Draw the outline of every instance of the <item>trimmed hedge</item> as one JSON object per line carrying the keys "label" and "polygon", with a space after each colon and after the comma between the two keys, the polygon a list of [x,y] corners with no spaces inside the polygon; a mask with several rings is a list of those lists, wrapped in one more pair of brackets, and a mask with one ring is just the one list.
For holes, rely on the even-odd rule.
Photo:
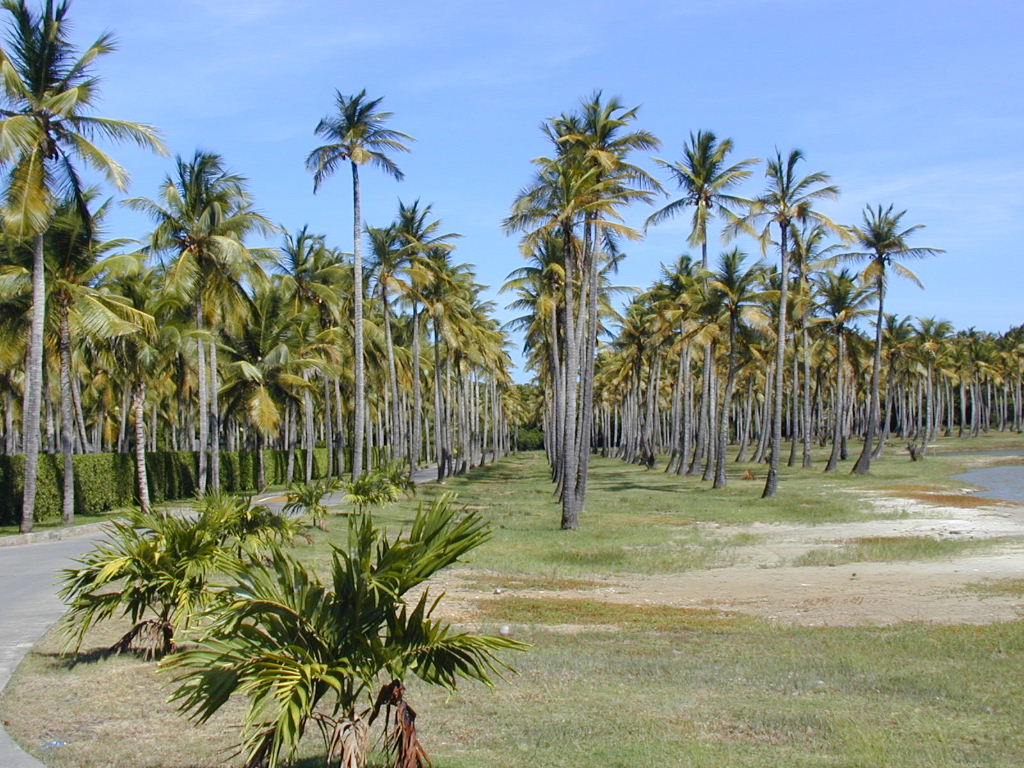
{"label": "trimmed hedge", "polygon": [[[75,514],[96,514],[136,504],[134,456],[130,454],[83,454],[73,456],[75,480]],[[194,497],[198,486],[198,455],[190,451],[147,453],[147,469],[151,501],[156,502]],[[57,519],[61,516],[62,498],[63,456],[58,454],[40,454],[38,474],[35,519],[41,521]],[[24,480],[24,456],[0,456],[0,524],[16,524],[20,519]],[[222,490],[231,491],[256,491],[257,457],[255,452],[222,452],[220,474]],[[267,450],[264,454],[267,485],[283,485],[286,481],[287,451]],[[323,477],[328,468],[327,448],[314,449],[314,477]],[[296,450],[295,455],[294,479],[304,479],[306,451]]]}
{"label": "trimmed hedge", "polygon": [[543,432],[540,428],[526,427],[519,428],[517,439],[515,441],[518,450],[523,451],[540,450],[544,448],[544,436]]}

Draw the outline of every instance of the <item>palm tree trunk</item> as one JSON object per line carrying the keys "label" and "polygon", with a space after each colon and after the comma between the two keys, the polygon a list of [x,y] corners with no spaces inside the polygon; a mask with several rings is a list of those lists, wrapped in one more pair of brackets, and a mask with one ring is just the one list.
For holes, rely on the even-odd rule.
{"label": "palm tree trunk", "polygon": [[391,397],[389,427],[391,432],[392,454],[392,459],[397,461],[402,452],[402,421],[400,415],[400,405],[397,378],[397,371],[395,359],[390,314],[390,308],[386,290],[382,286],[381,291],[382,309],[384,317],[386,350],[390,393]]}
{"label": "palm tree trunk", "polygon": [[[681,349],[676,374],[675,386],[672,395],[670,425],[670,455],[664,471],[667,473],[675,471],[680,455],[681,425],[681,419],[684,372],[682,362],[683,353]],[[686,347],[685,342],[680,346]]]}
{"label": "palm tree trunk", "polygon": [[582,391],[581,398],[582,416],[579,434],[575,508],[577,516],[584,510],[589,471],[589,467],[594,419],[594,386],[596,358],[598,314],[599,268],[598,260],[593,250],[594,237],[588,228],[587,246],[586,253],[587,259],[586,270],[588,278],[586,331],[584,335],[583,364],[581,374]]}
{"label": "palm tree trunk", "polygon": [[410,479],[417,468],[422,449],[422,412],[423,408],[420,369],[420,316],[418,304],[414,301],[412,319],[412,348],[411,371],[413,383],[413,411],[409,449]]}
{"label": "palm tree trunk", "polygon": [[[313,399],[310,386],[303,389],[303,401],[304,445],[306,452],[305,482],[309,483],[313,480],[315,442],[314,429]],[[303,371],[303,380],[309,381],[308,371]]]}
{"label": "palm tree trunk", "polygon": [[832,449],[824,472],[835,472],[841,454],[843,438],[843,424],[845,412],[844,393],[845,342],[844,329],[837,329],[838,342],[836,384]]}
{"label": "palm tree trunk", "polygon": [[736,322],[735,318],[730,318],[729,335],[729,346],[726,388],[721,403],[721,412],[713,487],[718,488],[726,488],[726,455],[728,443],[731,404],[736,377],[735,350]]}
{"label": "palm tree trunk", "polygon": [[812,381],[810,351],[806,315],[805,311],[801,319],[801,335],[803,378],[804,383],[802,425],[803,434],[802,457],[802,468],[808,468],[812,466],[811,450],[812,430],[812,410],[811,389]]}
{"label": "palm tree trunk", "polygon": [[45,274],[43,233],[36,234],[33,241],[32,304],[28,352],[28,362],[25,373],[25,399],[22,428],[25,456],[24,480],[20,529],[22,533],[30,532],[34,525],[34,512],[37,487],[38,464],[40,448],[40,418],[43,368],[43,335],[45,320]]}
{"label": "palm tree trunk", "polygon": [[197,418],[199,435],[198,456],[198,492],[201,497],[205,493],[207,486],[207,450],[209,443],[209,422],[208,385],[206,373],[206,350],[201,334],[204,325],[201,301],[197,299],[196,306],[197,330],[201,333],[196,337],[197,351],[198,395],[199,400]]}
{"label": "palm tree trunk", "polygon": [[355,344],[354,365],[355,399],[353,458],[352,478],[357,480],[363,473],[364,459],[363,455],[364,445],[366,403],[364,373],[364,362],[362,264],[362,237],[361,190],[357,164],[352,162],[353,199],[354,277],[353,289],[354,295],[353,308],[353,332]]}
{"label": "palm tree trunk", "polygon": [[871,380],[871,388],[864,446],[861,453],[854,466],[852,472],[856,474],[865,474],[869,472],[876,434],[880,418],[879,409],[879,391],[882,349],[883,328],[884,276],[880,273],[876,281],[876,287],[878,295],[878,303],[876,321],[876,335]]}
{"label": "palm tree trunk", "polygon": [[65,526],[73,524],[75,503],[74,482],[73,449],[74,428],[72,401],[71,368],[71,337],[69,323],[69,306],[62,301],[59,306],[60,318],[59,340],[60,356],[61,443],[63,459],[62,522]]}
{"label": "palm tree trunk", "polygon": [[216,341],[210,341],[210,388],[209,397],[210,419],[210,478],[209,487],[215,492],[220,491],[220,430],[218,354]]}
{"label": "palm tree trunk", "polygon": [[575,505],[575,480],[574,473],[578,465],[578,458],[574,452],[577,411],[577,390],[576,381],[579,371],[579,350],[577,344],[574,313],[575,298],[576,262],[572,233],[567,227],[564,232],[564,259],[565,281],[564,293],[565,311],[564,315],[565,373],[565,404],[562,445],[562,483],[561,494],[562,508],[561,529],[574,530],[578,528],[578,511]]}
{"label": "palm tree trunk", "polygon": [[789,266],[788,243],[788,231],[786,223],[780,223],[780,247],[781,253],[780,273],[779,314],[777,328],[774,393],[771,433],[769,466],[762,498],[771,498],[777,494],[780,456],[782,443],[782,411],[783,405],[786,329],[788,273]]}
{"label": "palm tree trunk", "polygon": [[436,317],[433,319],[434,395],[434,441],[437,466],[437,480],[442,482],[448,475],[448,457],[445,443],[444,428],[445,413],[444,408],[444,396],[441,370],[440,347],[440,319]]}
{"label": "palm tree trunk", "polygon": [[146,435],[144,409],[146,386],[144,380],[139,380],[134,387],[132,403],[134,417],[136,478],[139,503],[143,513],[148,515],[151,511],[151,505],[148,486],[148,479],[146,461]]}

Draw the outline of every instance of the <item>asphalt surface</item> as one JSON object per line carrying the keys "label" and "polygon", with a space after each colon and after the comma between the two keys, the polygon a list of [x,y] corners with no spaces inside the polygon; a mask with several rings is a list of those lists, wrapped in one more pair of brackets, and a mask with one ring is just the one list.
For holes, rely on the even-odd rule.
{"label": "asphalt surface", "polygon": [[[99,523],[40,535],[31,534],[27,539],[5,539],[0,547],[0,659],[0,691],[6,686],[16,667],[31,648],[63,614],[64,607],[58,596],[57,575],[60,570],[71,566],[74,559],[84,555],[102,536]],[[0,768],[45,768],[43,763],[23,751],[9,736],[4,728],[0,727]],[[427,467],[414,474],[414,483],[421,484],[436,480],[436,467]],[[328,505],[342,503],[342,493],[327,497]],[[278,500],[267,500],[268,505],[279,507],[284,503]],[[67,537],[54,540],[53,535]]]}

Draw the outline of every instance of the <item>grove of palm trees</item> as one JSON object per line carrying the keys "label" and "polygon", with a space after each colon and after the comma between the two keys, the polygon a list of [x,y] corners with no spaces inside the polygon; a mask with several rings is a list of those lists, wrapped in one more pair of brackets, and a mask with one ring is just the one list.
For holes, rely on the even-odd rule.
{"label": "grove of palm trees", "polygon": [[[1024,442],[1024,321],[995,333],[904,308],[901,284],[925,290],[919,266],[966,256],[939,240],[887,180],[852,187],[894,194],[853,201],[815,155],[737,127],[735,140],[694,120],[667,133],[644,126],[648,108],[596,88],[538,124],[542,154],[503,174],[505,214],[485,224],[506,238],[506,254],[478,250],[411,170],[418,155],[454,151],[415,139],[415,110],[342,74],[323,77],[323,117],[301,128],[309,141],[289,162],[301,172],[309,219],[285,225],[226,147],[178,146],[156,125],[107,116],[101,94],[119,47],[111,31],[82,46],[70,0],[2,0],[0,109],[0,545],[23,546],[40,527],[83,546],[54,567],[66,613],[28,656],[0,701],[0,714],[24,747],[47,765],[194,765],[424,768],[430,765],[815,765],[976,765],[1010,765],[1024,744],[1014,726],[1021,652],[1020,504],[975,498],[963,471],[999,465]],[[135,184],[120,154],[162,164],[158,185]],[[643,264],[644,284],[628,286],[621,273],[651,241],[670,244]],[[116,729],[129,719],[145,755]],[[968,656],[978,675],[956,689]],[[66,689],[66,713],[49,691]]]}

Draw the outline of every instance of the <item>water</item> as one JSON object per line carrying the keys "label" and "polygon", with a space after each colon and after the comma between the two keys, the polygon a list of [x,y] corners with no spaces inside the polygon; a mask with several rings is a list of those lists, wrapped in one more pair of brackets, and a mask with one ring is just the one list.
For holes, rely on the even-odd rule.
{"label": "water", "polygon": [[[976,495],[987,498],[1008,500],[1024,503],[1024,463],[1018,465],[1008,465],[975,469],[960,475],[956,475],[955,479],[974,485],[982,486],[985,490],[977,491]],[[978,452],[969,455],[1017,455],[1024,462],[1024,455],[1017,451],[991,451],[989,452]]]}

